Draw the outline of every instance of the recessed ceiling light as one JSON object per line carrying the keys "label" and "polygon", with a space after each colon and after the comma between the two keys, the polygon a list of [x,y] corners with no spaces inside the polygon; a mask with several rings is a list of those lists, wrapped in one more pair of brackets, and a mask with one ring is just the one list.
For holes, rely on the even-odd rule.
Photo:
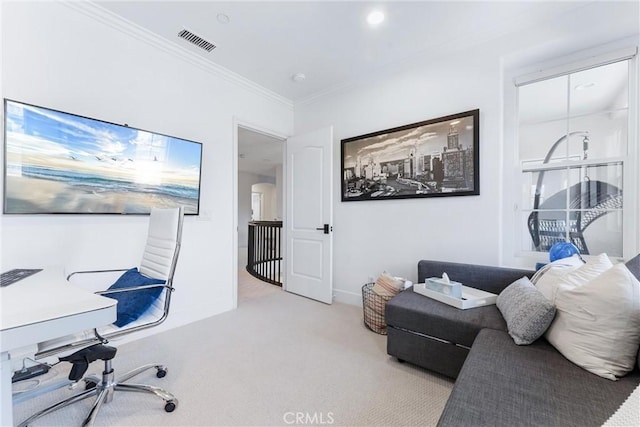
{"label": "recessed ceiling light", "polygon": [[229,16],[223,13],[219,13],[218,15],[217,13],[217,21],[223,24],[225,24],[229,23],[230,19]]}
{"label": "recessed ceiling light", "polygon": [[305,74],[301,73],[297,73],[291,76],[291,77],[294,82],[301,82],[305,80],[306,78]]}
{"label": "recessed ceiling light", "polygon": [[384,13],[382,11],[376,10],[371,12],[370,12],[368,16],[367,17],[367,22],[372,26],[376,26],[384,21],[385,17]]}

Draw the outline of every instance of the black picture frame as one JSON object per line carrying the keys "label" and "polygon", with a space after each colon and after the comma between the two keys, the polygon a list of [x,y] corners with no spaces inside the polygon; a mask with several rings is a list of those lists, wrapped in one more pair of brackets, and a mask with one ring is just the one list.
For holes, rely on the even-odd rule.
{"label": "black picture frame", "polygon": [[479,109],[468,111],[341,140],[341,201],[381,200],[479,195]]}

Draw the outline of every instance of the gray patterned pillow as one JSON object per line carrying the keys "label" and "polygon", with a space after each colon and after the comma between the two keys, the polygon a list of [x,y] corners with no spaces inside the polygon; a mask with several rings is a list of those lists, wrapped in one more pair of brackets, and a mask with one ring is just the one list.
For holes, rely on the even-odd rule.
{"label": "gray patterned pillow", "polygon": [[527,277],[522,277],[507,287],[498,295],[496,304],[507,324],[509,334],[517,345],[527,345],[532,343],[545,333],[554,318],[556,311],[555,306],[545,298]]}

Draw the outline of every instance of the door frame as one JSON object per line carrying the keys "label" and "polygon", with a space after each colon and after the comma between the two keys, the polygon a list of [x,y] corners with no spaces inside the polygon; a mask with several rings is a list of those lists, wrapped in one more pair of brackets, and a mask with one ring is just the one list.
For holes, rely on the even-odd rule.
{"label": "door frame", "polygon": [[[233,248],[232,259],[232,309],[238,308],[238,210],[238,128],[240,127],[275,138],[282,139],[285,144],[290,135],[286,135],[234,116],[232,122],[233,145],[232,154],[232,189],[233,193],[232,214],[233,221],[232,234],[232,244]],[[286,180],[282,179],[283,191],[282,203],[283,221],[286,220],[286,187]],[[283,176],[286,172],[286,150],[283,150],[283,157],[282,162]],[[286,290],[286,284],[283,279],[283,290]],[[283,226],[283,239],[285,238]],[[287,262],[283,259],[283,265]]]}

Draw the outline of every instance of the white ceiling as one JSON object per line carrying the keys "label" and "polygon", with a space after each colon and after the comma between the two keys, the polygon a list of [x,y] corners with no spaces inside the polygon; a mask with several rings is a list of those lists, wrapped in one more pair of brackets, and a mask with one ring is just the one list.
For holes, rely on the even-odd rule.
{"label": "white ceiling", "polygon": [[[529,37],[537,42],[540,48],[548,50],[560,45],[564,37],[583,40],[624,37],[638,32],[638,1],[591,1],[345,1],[232,1],[102,0],[94,3],[137,27],[154,34],[175,47],[181,48],[218,67],[249,80],[282,97],[297,102],[355,83],[372,73],[414,58],[436,59],[439,55],[452,54],[495,39],[528,31]],[[282,161],[282,141],[241,128],[239,137],[239,171],[274,176],[274,166]],[[218,46],[211,52],[206,52],[176,36],[184,28]],[[375,9],[383,10],[386,20],[374,29],[366,23],[366,14]],[[303,72],[307,78],[302,82],[294,82],[291,76]],[[216,18],[220,14],[228,15],[229,23],[222,23]]]}
{"label": "white ceiling", "polygon": [[256,174],[266,176],[275,177],[276,171],[276,166],[282,164],[283,156],[283,141],[264,134],[240,127],[238,128],[238,171]]}
{"label": "white ceiling", "polygon": [[[551,18],[591,3],[582,1],[497,1],[396,1],[392,2],[352,1],[129,1],[104,0],[97,4],[143,28],[206,59],[293,101],[301,100],[355,81],[374,70],[420,55],[431,56],[463,49],[546,22]],[[206,52],[177,37],[183,27],[217,46],[212,52]],[[372,9],[380,9],[386,13],[386,20],[375,29],[366,24],[366,16]],[[307,79],[297,84],[291,78],[294,73],[304,73]],[[227,15],[231,20],[225,25],[216,19],[219,13]]]}

